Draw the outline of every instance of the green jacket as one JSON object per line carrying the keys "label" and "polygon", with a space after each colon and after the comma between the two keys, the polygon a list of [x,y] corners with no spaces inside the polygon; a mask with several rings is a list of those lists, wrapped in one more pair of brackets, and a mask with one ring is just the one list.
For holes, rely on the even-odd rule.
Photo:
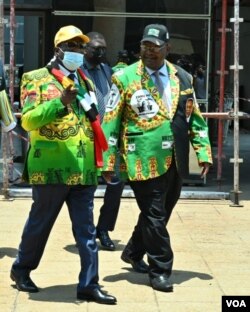
{"label": "green jacket", "polygon": [[212,163],[211,148],[208,136],[208,130],[207,125],[201,114],[193,93],[192,78],[186,71],[168,62],[166,64],[170,80],[172,105],[170,111],[168,111],[158,91],[143,65],[141,60],[119,71],[113,75],[113,85],[111,89],[110,97],[106,107],[106,112],[102,126],[109,145],[109,149],[104,155],[105,160],[104,171],[113,171],[116,161],[117,150],[120,150],[120,172],[122,177],[126,177],[130,180],[145,180],[157,177],[165,173],[173,160],[173,154],[175,155],[175,159],[179,173],[183,177],[188,176],[189,152],[190,141],[193,146],[197,156],[199,163],[206,162]]}
{"label": "green jacket", "polygon": [[[93,133],[89,119],[87,118],[83,109],[76,101],[71,104],[72,111],[68,111],[61,102],[60,97],[65,87],[46,67],[23,74],[21,85],[21,102],[23,107],[21,121],[22,127],[29,132],[30,144],[23,174],[23,178],[31,184],[45,184],[90,185],[97,184],[97,170],[95,165]],[[87,92],[85,83],[79,74],[79,81],[81,86]],[[63,81],[69,83],[66,76]]]}
{"label": "green jacket", "polygon": [[121,69],[122,69],[128,66],[126,63],[122,62],[118,62],[115,66],[112,67],[112,69],[114,73]]}

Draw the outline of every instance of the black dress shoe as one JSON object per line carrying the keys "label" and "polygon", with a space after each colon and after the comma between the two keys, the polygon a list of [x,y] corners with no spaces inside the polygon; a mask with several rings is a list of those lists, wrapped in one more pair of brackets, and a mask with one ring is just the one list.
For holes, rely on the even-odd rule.
{"label": "black dress shoe", "polygon": [[157,277],[153,278],[150,279],[150,283],[153,289],[160,291],[167,292],[172,292],[173,290],[173,286],[170,281],[168,277],[164,274]]}
{"label": "black dress shoe", "polygon": [[127,255],[124,253],[122,253],[121,258],[124,262],[131,264],[133,269],[137,272],[140,273],[148,273],[148,269],[149,269],[148,265],[142,260],[140,260],[136,261],[132,259]]}
{"label": "black dress shoe", "polygon": [[116,304],[117,301],[115,297],[110,295],[105,294],[105,293],[98,288],[93,289],[86,290],[83,292],[78,292],[77,295],[77,299],[86,301],[90,301],[102,304]]}
{"label": "black dress shoe", "polygon": [[20,274],[16,273],[12,268],[10,275],[10,277],[16,284],[16,288],[20,291],[34,293],[39,291],[38,288],[31,279],[28,274]]}
{"label": "black dress shoe", "polygon": [[108,231],[101,230],[97,230],[97,237],[100,241],[102,247],[107,250],[112,251],[116,250],[115,249],[115,246],[113,242],[110,238],[108,232]]}

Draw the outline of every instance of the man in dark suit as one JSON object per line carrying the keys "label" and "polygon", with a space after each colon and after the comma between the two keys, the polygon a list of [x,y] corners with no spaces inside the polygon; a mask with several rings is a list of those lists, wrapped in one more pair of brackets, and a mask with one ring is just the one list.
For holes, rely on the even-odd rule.
{"label": "man in dark suit", "polygon": [[[87,34],[90,39],[84,50],[84,63],[82,68],[87,77],[91,79],[95,86],[95,92],[97,100],[100,117],[102,121],[111,85],[112,70],[106,63],[106,52],[107,46],[106,41],[103,35],[97,32],[91,32]],[[111,251],[115,250],[115,244],[110,238],[108,232],[114,230],[115,225],[117,218],[120,205],[121,197],[124,187],[124,183],[119,180],[118,177],[113,177],[111,183],[107,183],[106,191],[105,192],[103,205],[100,209],[100,215],[96,226],[97,228],[97,236],[103,248]]]}

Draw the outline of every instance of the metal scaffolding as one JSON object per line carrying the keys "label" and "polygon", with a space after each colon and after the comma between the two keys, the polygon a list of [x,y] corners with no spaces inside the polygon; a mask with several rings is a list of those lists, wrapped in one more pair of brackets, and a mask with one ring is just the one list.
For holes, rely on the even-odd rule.
{"label": "metal scaffolding", "polygon": [[[218,112],[220,113],[224,112],[224,108],[225,86],[225,76],[227,72],[226,72],[225,68],[226,60],[225,62],[226,56],[226,34],[228,30],[226,26],[227,24],[227,0],[223,0],[222,3],[222,9],[221,28],[218,30],[221,32],[221,36],[220,63],[220,70],[217,72],[220,74],[219,95],[219,103]],[[217,158],[217,180],[219,184],[220,184],[222,176],[222,167],[223,133],[223,122],[220,118],[218,121],[218,139],[217,137],[218,142],[217,147],[218,145]]]}
{"label": "metal scaffolding", "polygon": [[240,22],[243,22],[243,19],[239,17],[239,0],[234,0],[234,17],[229,20],[234,24],[234,65],[230,66],[231,69],[234,70],[234,158],[229,160],[234,164],[234,188],[232,192],[233,198],[233,206],[241,206],[239,203],[239,196],[240,192],[239,187],[239,163],[243,163],[243,159],[239,158],[239,100],[239,70],[244,68],[239,63],[239,28]]}
{"label": "metal scaffolding", "polygon": [[[5,199],[9,199],[9,181],[10,175],[13,170],[14,162],[13,164],[14,150],[13,141],[11,132],[7,133],[1,130],[1,137],[2,153],[3,157],[1,161],[3,165],[3,192]],[[15,0],[10,0],[10,21],[9,25],[10,31],[10,55],[9,78],[9,87],[10,103],[13,108],[14,96],[14,77],[15,55],[14,51],[15,45]],[[0,19],[1,23],[0,32],[0,38],[2,43],[1,47],[1,57],[4,63],[5,58],[4,57],[4,24],[7,22],[4,18],[4,5],[3,0],[0,0]]]}
{"label": "metal scaffolding", "polygon": [[230,119],[234,121],[234,158],[229,160],[234,164],[234,187],[231,193],[232,206],[242,206],[239,202],[239,194],[241,193],[239,189],[239,164],[244,161],[239,156],[239,142],[240,138],[239,133],[239,119],[249,118],[249,115],[239,112],[239,70],[244,68],[239,63],[239,23],[244,21],[239,16],[239,9],[240,7],[239,0],[234,0],[234,17],[230,19],[230,22],[234,23],[234,65],[229,67],[234,71],[234,90],[233,94],[234,100],[234,109],[233,113],[223,114],[225,98],[225,75],[226,73],[225,68],[226,46],[226,33],[231,30],[226,27],[228,0],[222,0],[222,19],[220,31],[221,35],[220,72],[219,70],[220,78],[219,109],[219,114],[212,113],[206,117],[210,118],[214,118],[218,119],[218,138],[217,171],[217,181],[220,183],[222,175],[222,162],[223,154],[222,156],[223,140],[223,123],[222,119]]}

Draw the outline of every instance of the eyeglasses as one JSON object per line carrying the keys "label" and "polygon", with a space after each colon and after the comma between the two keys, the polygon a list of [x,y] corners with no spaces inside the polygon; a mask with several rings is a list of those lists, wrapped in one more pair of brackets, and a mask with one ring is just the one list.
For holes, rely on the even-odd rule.
{"label": "eyeglasses", "polygon": [[62,44],[64,46],[70,49],[83,49],[85,46],[85,44],[81,42],[75,41],[68,41],[70,42],[66,42]]}
{"label": "eyeglasses", "polygon": [[141,50],[141,51],[145,52],[147,51],[155,53],[159,53],[165,46],[165,44],[161,46],[152,46],[142,45],[140,46]]}

